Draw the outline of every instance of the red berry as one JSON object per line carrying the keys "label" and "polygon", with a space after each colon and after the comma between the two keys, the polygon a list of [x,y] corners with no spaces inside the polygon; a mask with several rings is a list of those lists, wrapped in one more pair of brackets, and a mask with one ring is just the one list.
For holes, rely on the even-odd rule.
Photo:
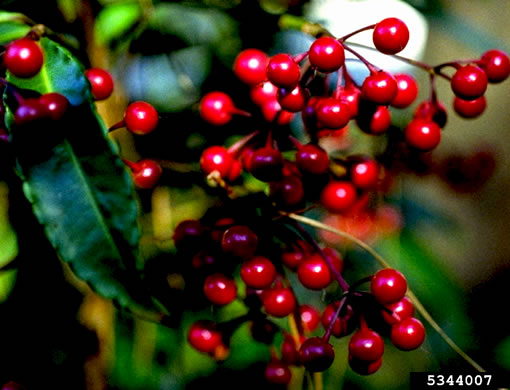
{"label": "red berry", "polygon": [[330,160],[328,155],[326,151],[319,146],[311,144],[307,144],[297,150],[296,157],[296,163],[299,169],[304,172],[314,174],[321,174],[326,173],[329,169],[330,164]]}
{"label": "red berry", "polygon": [[292,291],[290,288],[280,286],[276,286],[265,290],[262,296],[263,304],[265,310],[267,314],[276,317],[286,317],[294,311],[296,304],[296,300]]}
{"label": "red berry", "polygon": [[354,164],[351,168],[351,180],[353,184],[357,187],[361,189],[368,190],[374,189],[377,184],[379,176],[379,165],[376,160],[371,159],[367,159],[366,161],[359,162]]}
{"label": "red berry", "polygon": [[485,92],[487,87],[488,81],[486,73],[482,69],[477,66],[471,65],[467,65],[458,69],[453,76],[451,80],[451,87],[456,96],[466,100],[472,100],[482,96]]}
{"label": "red berry", "polygon": [[324,36],[317,39],[312,43],[308,53],[309,60],[311,65],[321,72],[327,73],[336,71],[344,64],[345,56],[343,45],[335,39],[331,37]]}
{"label": "red berry", "polygon": [[304,109],[309,99],[310,95],[307,89],[303,89],[301,86],[297,85],[294,89],[290,89],[280,88],[277,95],[277,99],[282,109],[291,112],[296,112],[300,111]]}
{"label": "red berry", "polygon": [[233,70],[237,77],[243,82],[250,85],[255,85],[261,83],[266,80],[266,70],[269,59],[265,53],[257,49],[246,49],[239,53],[234,62]]}
{"label": "red berry", "polygon": [[405,351],[416,349],[422,344],[425,338],[425,329],[422,323],[417,319],[413,317],[406,318],[392,326],[390,339],[392,343],[398,348]]}
{"label": "red berry", "polygon": [[224,232],[221,242],[221,245],[223,252],[245,259],[249,259],[254,255],[258,245],[258,236],[247,226],[241,225],[237,225],[231,227]]}
{"label": "red berry", "polygon": [[95,100],[103,100],[108,98],[112,94],[114,87],[114,82],[112,77],[110,73],[103,69],[99,68],[91,68],[85,71],[85,75],[89,81],[91,86],[91,92]]}
{"label": "red berry", "polygon": [[312,372],[320,372],[324,371],[330,367],[334,360],[335,355],[333,347],[327,341],[320,337],[311,337],[302,344],[299,350],[299,356],[300,362],[304,365],[306,369]]}
{"label": "red berry", "polygon": [[277,54],[270,58],[267,68],[267,76],[270,82],[281,88],[294,89],[297,85],[300,79],[300,67],[289,54]]}
{"label": "red berry", "polygon": [[282,175],[283,161],[283,157],[280,151],[277,150],[270,147],[263,147],[254,151],[251,157],[250,164],[250,173],[256,178],[262,181],[266,182],[279,180]]}
{"label": "red berry", "polygon": [[124,123],[128,131],[140,135],[144,135],[150,133],[157,127],[159,119],[158,113],[152,105],[146,102],[138,101],[128,105],[125,112],[124,119]]}
{"label": "red berry", "polygon": [[384,343],[380,335],[374,331],[362,328],[352,335],[349,344],[349,355],[356,359],[367,362],[373,362],[381,358],[384,352]]}
{"label": "red berry", "polygon": [[[346,305],[341,311],[340,314],[333,325],[331,332],[332,335],[336,337],[341,337],[346,335],[353,331],[352,320],[354,315],[354,311],[350,305]],[[326,306],[322,314],[321,319],[322,325],[326,331],[329,327],[334,315],[336,312],[341,301],[338,301],[333,303]]]}
{"label": "red berry", "polygon": [[390,105],[397,108],[405,108],[409,106],[413,103],[416,98],[418,94],[418,86],[416,80],[411,76],[407,74],[395,74],[394,77],[397,83],[397,87],[398,89],[397,94],[391,102]]}
{"label": "red berry", "polygon": [[282,360],[289,364],[297,364],[299,357],[297,348],[296,343],[293,337],[289,334],[285,334],[284,339],[281,346],[281,352]]}
{"label": "red berry", "polygon": [[217,126],[224,125],[231,121],[233,112],[235,111],[235,106],[230,96],[222,92],[215,91],[207,94],[201,99],[199,110],[201,117],[207,122]]}
{"label": "red berry", "polygon": [[[305,259],[299,264],[297,272],[300,282],[306,287],[313,290],[319,290],[327,287],[333,280],[331,272],[326,262],[319,253],[315,253]],[[339,257],[330,255],[324,253],[333,263],[333,264],[340,273],[344,265]]]}
{"label": "red berry", "polygon": [[374,373],[381,367],[382,363],[382,357],[373,362],[369,362],[357,359],[349,355],[348,359],[351,369],[355,372],[361,375],[369,375]]}
{"label": "red berry", "polygon": [[349,121],[352,117],[352,114],[349,108],[348,104],[344,103],[340,100],[332,98],[328,98],[321,101],[317,107],[317,120],[321,123],[319,124],[323,126],[330,129],[337,129],[342,128],[347,125]]}
{"label": "red berry", "polygon": [[405,129],[405,138],[408,145],[421,151],[429,151],[437,147],[441,139],[441,129],[436,123],[430,120],[421,119],[417,118],[412,120]]}
{"label": "red berry", "polygon": [[350,209],[357,199],[356,189],[351,183],[344,181],[331,181],[323,188],[321,195],[321,203],[326,209],[332,213],[341,213]]}
{"label": "red berry", "polygon": [[465,100],[455,96],[454,100],[453,105],[455,112],[464,118],[474,118],[480,116],[485,110],[487,105],[485,96],[480,97],[473,100]]}
{"label": "red berry", "polygon": [[39,101],[45,108],[51,119],[58,120],[62,118],[66,111],[69,105],[68,99],[63,95],[59,93],[54,92],[52,93],[47,93],[40,96]]}
{"label": "red berry", "polygon": [[204,150],[200,159],[200,166],[203,172],[207,175],[214,171],[218,171],[222,178],[226,178],[229,174],[233,164],[233,158],[227,149],[221,146],[211,146]]}
{"label": "red berry", "polygon": [[296,269],[301,262],[311,253],[312,249],[306,242],[299,240],[294,243],[292,247],[283,252],[281,257],[282,263],[292,270]]}
{"label": "red berry", "polygon": [[40,70],[43,64],[44,60],[43,52],[41,48],[34,40],[27,38],[22,38],[12,42],[7,47],[3,59],[4,64],[8,71],[17,77],[26,78],[35,76]]}
{"label": "red berry", "polygon": [[378,104],[390,104],[397,94],[398,90],[397,83],[391,74],[383,71],[379,71],[368,76],[363,82],[361,91],[364,98]]}
{"label": "red berry", "polygon": [[295,175],[290,175],[285,177],[280,181],[270,183],[270,195],[275,201],[279,205],[284,208],[288,207],[292,207],[298,205],[303,199],[304,195],[304,191],[303,184],[300,178]]}
{"label": "red berry", "polygon": [[356,118],[356,122],[362,131],[369,134],[375,135],[379,135],[384,133],[388,130],[391,125],[391,115],[389,110],[386,106],[380,105],[375,107],[373,104],[365,105],[365,104],[361,106],[360,112]]}
{"label": "red berry", "polygon": [[312,332],[316,330],[320,323],[320,314],[316,308],[310,305],[304,305],[299,305],[299,311],[302,325],[305,330],[309,332]]}
{"label": "red berry", "polygon": [[397,18],[386,18],[376,24],[373,33],[373,41],[376,48],[381,52],[385,54],[395,54],[404,49],[408,42],[409,38],[409,31],[405,23],[401,20]]}
{"label": "red berry", "polygon": [[[386,305],[386,307],[399,317],[401,322],[404,319],[412,317],[414,314],[414,307],[410,299],[404,296],[402,299],[394,303]],[[385,311],[382,311],[382,315],[385,322],[391,325],[399,321],[394,317]]]}
{"label": "red berry", "polygon": [[205,295],[208,300],[217,305],[225,305],[232,302],[236,298],[237,294],[237,287],[235,281],[220,273],[215,273],[207,277],[204,283],[203,290]]}
{"label": "red berry", "polygon": [[222,344],[222,337],[220,332],[216,330],[214,323],[209,321],[198,321],[193,323],[191,327],[188,332],[188,340],[191,346],[197,350],[204,353],[212,353],[216,348]]}
{"label": "red berry", "polygon": [[292,376],[291,372],[287,364],[283,362],[274,360],[267,364],[264,374],[266,379],[269,383],[283,385],[287,385],[290,383]]}
{"label": "red berry", "polygon": [[342,90],[340,93],[338,98],[345,104],[347,105],[351,113],[352,117],[356,117],[358,114],[358,108],[360,100],[361,91],[356,87],[349,87]]}
{"label": "red berry", "polygon": [[504,52],[500,50],[493,49],[488,51],[483,54],[478,65],[484,70],[490,83],[498,83],[504,81],[510,74],[510,57]]}
{"label": "red berry", "polygon": [[376,272],[371,281],[371,291],[377,301],[383,304],[390,304],[401,300],[404,296],[407,290],[407,283],[405,277],[398,271],[394,269],[383,269]]}
{"label": "red berry", "polygon": [[261,107],[262,113],[266,121],[273,122],[276,118],[276,123],[280,125],[285,125],[289,124],[293,117],[293,113],[289,112],[290,111],[283,110],[280,104],[277,99],[269,100],[264,103]]}
{"label": "red berry", "polygon": [[276,100],[276,97],[279,89],[275,85],[268,81],[264,82],[256,85],[251,88],[250,92],[250,96],[253,102],[258,105],[261,106],[267,102]]}
{"label": "red berry", "polygon": [[154,187],[158,181],[162,173],[162,169],[160,165],[155,161],[150,159],[144,159],[136,162],[137,168],[133,172],[133,177],[135,185],[139,188],[145,189],[149,189]]}
{"label": "red berry", "polygon": [[196,248],[196,246],[201,240],[203,229],[199,220],[182,220],[176,227],[173,234],[173,238],[175,245],[179,250],[187,248]]}
{"label": "red berry", "polygon": [[263,289],[271,285],[276,276],[276,270],[272,262],[264,256],[256,256],[243,263],[241,267],[240,274],[241,278],[248,287],[259,289]]}
{"label": "red berry", "polygon": [[447,120],[447,112],[445,107],[440,101],[435,101],[427,100],[420,104],[415,111],[414,118],[426,119],[434,122],[441,128],[445,127]]}
{"label": "red berry", "polygon": [[17,126],[23,125],[33,121],[39,120],[48,116],[49,116],[49,113],[44,105],[40,101],[40,99],[25,99],[18,107],[15,112],[14,117],[14,121]]}

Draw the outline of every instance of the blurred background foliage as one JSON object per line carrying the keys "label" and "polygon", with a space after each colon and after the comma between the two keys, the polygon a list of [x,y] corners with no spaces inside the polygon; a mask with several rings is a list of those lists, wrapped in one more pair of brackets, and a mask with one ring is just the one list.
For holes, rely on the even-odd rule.
{"label": "blurred background foliage", "polygon": [[[257,125],[237,118],[223,128],[213,128],[197,116],[197,104],[202,94],[217,89],[230,93],[239,108],[253,110],[246,88],[231,73],[232,62],[241,48],[256,47],[272,54],[290,41],[309,42],[309,38],[294,32],[286,37],[279,32],[278,19],[284,12],[301,16],[308,2],[296,0],[205,0],[201,1],[61,0],[1,0],[0,9],[19,12],[59,33],[86,67],[99,66],[110,69],[116,81],[116,94],[98,107],[108,126],[118,121],[128,101],[146,100],[154,104],[161,114],[161,124],[156,132],[139,139],[120,129],[112,135],[127,158],[154,157],[167,162],[160,186],[153,191],[140,191],[142,237],[141,246],[148,271],[163,276],[179,317],[169,328],[131,317],[92,293],[62,265],[47,242],[21,192],[19,180],[13,174],[6,145],[0,145],[0,267],[0,346],[0,384],[15,379],[30,389],[46,386],[56,389],[193,389],[228,384],[245,388],[263,387],[263,368],[270,355],[267,345],[252,340],[248,324],[235,332],[229,357],[221,364],[191,349],[186,340],[186,331],[193,320],[207,318],[232,318],[244,312],[242,305],[233,304],[214,313],[205,310],[197,294],[188,295],[192,282],[182,279],[171,238],[174,227],[185,218],[200,218],[215,202],[216,190],[208,188],[196,164],[205,145],[235,142],[235,136],[251,133]],[[410,285],[446,332],[488,370],[510,370],[510,334],[505,317],[510,271],[509,209],[510,115],[507,83],[487,91],[488,109],[480,119],[471,122],[451,115],[440,147],[411,173],[403,174],[387,202],[399,209],[403,219],[400,231],[374,239],[373,245],[397,268],[405,272]],[[475,58],[490,47],[510,51],[510,3],[493,0],[411,0],[407,1],[427,18],[429,32],[424,61],[433,64],[461,58]],[[469,368],[429,327],[426,344],[419,350],[403,354],[388,344],[383,367],[374,376],[360,377],[347,368],[347,339],[333,340],[338,355],[333,367],[324,376],[325,388],[346,389],[406,389],[410,371],[465,370]],[[339,244],[346,251],[346,279],[355,280],[377,270],[377,266],[367,254]],[[439,83],[439,96],[449,107],[453,98],[446,83]],[[321,295],[297,289],[301,300],[321,304]],[[353,135],[368,151],[376,148],[366,135]],[[254,180],[244,183],[253,191],[264,191],[264,185]],[[292,124],[295,135],[303,136],[299,124]],[[425,87],[420,96],[424,100],[428,92]],[[466,174],[464,161],[471,161]]]}

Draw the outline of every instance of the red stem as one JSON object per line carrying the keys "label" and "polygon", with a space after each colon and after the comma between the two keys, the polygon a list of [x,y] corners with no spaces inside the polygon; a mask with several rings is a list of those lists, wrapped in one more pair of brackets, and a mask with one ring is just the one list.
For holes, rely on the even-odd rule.
{"label": "red stem", "polygon": [[363,62],[370,72],[372,74],[377,73],[378,71],[378,69],[361,55],[357,52],[346,45],[344,44],[345,51],[346,50],[350,52]]}
{"label": "red stem", "polygon": [[339,317],[341,311],[345,305],[347,296],[345,294],[340,301],[340,302],[337,309],[334,314],[331,318],[331,320],[325,333],[322,338],[326,341],[329,341],[334,325],[336,321]]}
{"label": "red stem", "polygon": [[377,24],[373,24],[359,29],[348,34],[338,39],[339,42],[342,43],[349,38],[361,32],[376,28],[375,27],[376,25]]}

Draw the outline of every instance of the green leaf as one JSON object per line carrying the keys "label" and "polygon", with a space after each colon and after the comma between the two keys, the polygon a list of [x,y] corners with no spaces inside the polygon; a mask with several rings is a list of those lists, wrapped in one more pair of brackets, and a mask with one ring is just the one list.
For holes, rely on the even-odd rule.
{"label": "green leaf", "polygon": [[95,27],[95,37],[100,45],[108,44],[114,40],[119,38],[133,27],[133,26],[140,18],[142,13],[139,5],[136,3],[123,3],[110,5],[101,10],[96,20]]}
{"label": "green leaf", "polygon": [[7,92],[8,125],[20,175],[24,182],[24,191],[33,206],[35,215],[44,227],[47,236],[63,260],[68,262],[78,277],[86,281],[100,294],[126,307],[133,303],[152,308],[152,300],[137,272],[139,228],[137,224],[138,211],[131,177],[117,153],[116,148],[106,135],[107,131],[92,103],[88,82],[84,75],[82,66],[66,49],[46,38],[42,38],[41,43],[45,56],[45,63],[39,74],[30,79],[17,79],[8,74],[8,80],[17,87],[34,90],[40,93],[56,91],[66,95],[72,105],[60,121],[40,120],[24,126],[13,126],[12,113],[16,106]]}
{"label": "green leaf", "polygon": [[24,24],[17,22],[0,22],[0,45],[4,45],[14,40],[22,37],[26,35],[30,31],[30,27]]}

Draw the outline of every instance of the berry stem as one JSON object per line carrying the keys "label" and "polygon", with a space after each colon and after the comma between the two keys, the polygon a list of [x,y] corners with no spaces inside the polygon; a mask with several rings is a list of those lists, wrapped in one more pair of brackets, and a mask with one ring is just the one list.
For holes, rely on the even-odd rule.
{"label": "berry stem", "polygon": [[322,376],[322,372],[314,372],[313,374],[314,386],[315,390],[323,390],[323,383]]}
{"label": "berry stem", "polygon": [[347,295],[344,295],[340,301],[340,302],[337,309],[334,314],[331,318],[331,320],[325,333],[322,338],[326,341],[329,341],[334,325],[339,316],[341,311],[345,305],[347,299]]}
{"label": "berry stem", "polygon": [[376,24],[372,24],[372,25],[367,26],[354,31],[338,39],[339,42],[342,43],[349,38],[355,35],[364,31],[370,30],[375,28]]}
{"label": "berry stem", "polygon": [[357,52],[351,48],[344,44],[344,49],[348,51],[354,55],[360,60],[363,62],[370,72],[372,74],[377,73],[378,71],[378,69],[361,55]]}
{"label": "berry stem", "polygon": [[135,162],[126,159],[122,159],[125,165],[129,167],[133,173],[139,172],[140,170],[141,169],[139,164]]}
{"label": "berry stem", "polygon": [[[292,224],[304,239],[309,242],[325,261],[331,273],[332,273],[339,284],[343,291],[349,291],[349,285],[337,270],[329,257],[325,255],[324,251],[322,249],[309,233],[298,223],[294,222]],[[292,213],[288,216],[292,215]]]}
{"label": "berry stem", "polygon": [[112,125],[108,130],[108,132],[111,132],[120,128],[125,127],[125,123],[124,120],[122,120]]}
{"label": "berry stem", "polygon": [[[330,232],[348,240],[354,243],[366,251],[385,268],[393,268],[389,263],[370,246],[357,238],[348,233],[332,227],[328,225],[303,216],[292,213],[288,213],[285,215],[289,218],[316,228]],[[431,326],[455,352],[479,372],[485,372],[485,370],[473,359],[466,353],[449,337],[428,312],[410,288],[407,289],[407,295],[413,303],[416,309]]]}
{"label": "berry stem", "polygon": [[254,137],[258,135],[259,131],[257,130],[245,136],[238,141],[236,142],[228,148],[228,153],[235,157]]}

